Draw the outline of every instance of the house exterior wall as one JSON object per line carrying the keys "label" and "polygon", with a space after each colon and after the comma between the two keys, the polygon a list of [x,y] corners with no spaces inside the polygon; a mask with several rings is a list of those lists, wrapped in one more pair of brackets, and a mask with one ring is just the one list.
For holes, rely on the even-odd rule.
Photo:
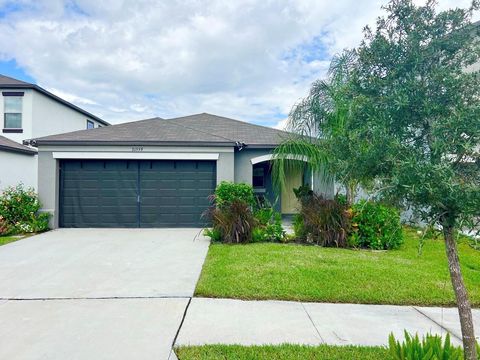
{"label": "house exterior wall", "polygon": [[242,150],[235,152],[235,165],[234,174],[235,172],[234,181],[237,183],[245,183],[251,185],[252,183],[252,177],[253,169],[251,161],[253,158],[257,157],[271,154],[272,149],[250,149],[246,148]]}
{"label": "house exterior wall", "polygon": [[[26,139],[36,138],[56,134],[86,129],[86,125],[87,119],[95,123],[95,127],[100,126],[98,122],[75,110],[68,107],[33,89],[14,89],[0,88],[0,92],[7,91],[24,92],[22,103],[22,133],[2,133],[2,135],[19,143]],[[4,130],[4,97],[1,96],[0,106],[1,122],[0,128]]]}
{"label": "house exterior wall", "polygon": [[[272,149],[248,149],[248,148],[235,153],[235,182],[242,183],[252,184],[252,173],[253,169],[251,160],[258,157],[272,154]],[[314,173],[313,177],[311,172],[305,182],[313,185],[313,190],[317,193],[322,194],[328,198],[333,198],[335,192],[335,188],[333,179],[327,180],[319,173]]]}
{"label": "house exterior wall", "polygon": [[[57,152],[77,154],[80,153],[88,160],[88,152],[95,153],[101,152],[109,154],[114,158],[121,158],[122,154],[132,154],[132,146],[40,146],[38,158],[38,187],[39,197],[43,207],[42,211],[48,212],[52,214],[50,227],[57,228],[59,223],[59,160],[54,157],[54,153]],[[142,154],[161,153],[169,153],[173,154],[184,153],[187,160],[190,154],[207,153],[218,154],[217,167],[216,173],[217,179],[217,184],[222,181],[234,181],[234,150],[230,147],[173,147],[151,146],[143,146],[143,151],[138,153],[138,159],[142,159]]]}
{"label": "house exterior wall", "polygon": [[32,101],[32,136],[28,138],[36,138],[56,134],[79,130],[83,130],[87,128],[87,119],[93,122],[95,127],[99,127],[99,123],[83,114],[64,105],[39,92],[35,92]]}
{"label": "house exterior wall", "polygon": [[31,155],[8,151],[0,150],[0,194],[7,186],[15,186],[22,182],[27,187],[32,187],[37,190],[37,155]]}
{"label": "house exterior wall", "polygon": [[[136,152],[135,147],[127,146],[54,146],[40,145],[38,156],[38,190],[40,200],[43,206],[42,210],[51,213],[51,228],[57,228],[59,223],[59,164],[60,160],[54,157],[69,158],[80,157],[85,159],[94,158],[100,154],[103,158],[112,158],[119,159],[126,158],[147,159],[156,154],[171,155],[183,159],[189,159],[201,154],[218,154],[216,172],[217,184],[223,181],[233,181],[237,183],[243,183],[252,184],[252,159],[270,154],[272,149],[244,149],[240,151],[236,150],[232,147],[217,147],[143,146],[141,152]],[[325,183],[319,178],[314,184],[315,190],[333,194],[333,183]]]}
{"label": "house exterior wall", "polygon": [[313,184],[312,189],[316,194],[322,194],[325,198],[329,199],[333,199],[335,195],[335,183],[333,177],[329,179],[325,178],[320,172],[314,172],[312,177],[311,173],[310,175],[312,180],[307,182]]}
{"label": "house exterior wall", "polygon": [[[86,129],[87,123],[87,119],[93,122],[97,128],[99,123],[79,112],[64,105],[33,89],[16,89],[0,88],[0,112],[1,118],[0,123],[1,135],[19,143],[23,143],[23,140],[67,132]],[[32,187],[37,190],[38,162],[38,157],[34,156],[3,151],[0,151],[0,169],[8,169],[8,171],[1,171],[0,178],[0,191],[7,186],[13,186],[22,183],[26,186]],[[24,92],[22,103],[22,133],[3,132],[4,126],[4,98],[1,92],[5,91]]]}

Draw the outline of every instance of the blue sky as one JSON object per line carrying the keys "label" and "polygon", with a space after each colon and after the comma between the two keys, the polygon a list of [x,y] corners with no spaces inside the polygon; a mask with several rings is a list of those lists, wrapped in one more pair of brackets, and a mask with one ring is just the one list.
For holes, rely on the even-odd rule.
{"label": "blue sky", "polygon": [[27,74],[16,62],[14,59],[10,59],[12,60],[4,61],[0,61],[0,73],[23,81],[35,83],[35,79]]}
{"label": "blue sky", "polygon": [[[331,56],[345,48],[356,46],[362,37],[362,28],[367,24],[373,25],[385,1],[376,0],[365,2],[349,0],[326,1],[310,0],[251,0],[247,2],[215,0],[199,2],[145,0],[141,1],[113,0],[66,0],[18,1],[0,0],[0,73],[37,84],[113,123],[135,120],[154,116],[173,117],[202,112],[208,112],[269,126],[282,126],[292,106],[307,93],[312,82],[324,76]],[[469,6],[469,1],[440,0],[440,7]]]}

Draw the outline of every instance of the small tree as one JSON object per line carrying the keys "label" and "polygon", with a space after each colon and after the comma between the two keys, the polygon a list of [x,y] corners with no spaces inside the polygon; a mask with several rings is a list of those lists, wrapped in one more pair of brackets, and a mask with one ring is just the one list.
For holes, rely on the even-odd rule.
{"label": "small tree", "polygon": [[477,360],[476,346],[471,309],[461,272],[455,237],[456,232],[463,227],[468,227],[480,213],[480,79],[478,71],[470,71],[472,65],[480,60],[478,27],[470,23],[472,12],[478,7],[475,1],[469,9],[456,9],[436,13],[436,1],[428,0],[425,6],[415,6],[411,0],[393,0],[385,8],[387,15],[378,19],[375,32],[366,27],[364,40],[358,49],[357,70],[353,77],[357,96],[353,128],[369,145],[371,152],[369,162],[379,164],[373,173],[382,184],[381,194],[417,209],[424,220],[441,228],[443,233],[451,278],[458,306],[463,339],[465,359]]}

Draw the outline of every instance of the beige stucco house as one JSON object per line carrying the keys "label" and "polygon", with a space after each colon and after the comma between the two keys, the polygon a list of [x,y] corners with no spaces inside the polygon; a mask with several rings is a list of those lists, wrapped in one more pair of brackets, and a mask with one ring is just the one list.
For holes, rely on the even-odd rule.
{"label": "beige stucco house", "polygon": [[288,174],[285,189],[279,191],[272,186],[271,168],[272,150],[287,137],[288,133],[278,130],[210,114],[203,113],[172,119],[155,118],[51,136],[36,138],[33,143],[38,149],[38,169],[39,195],[45,210],[52,214],[52,227],[200,227],[206,224],[201,215],[210,204],[208,198],[221,181],[251,184],[259,198],[267,201],[284,214],[297,212],[297,203],[292,189],[306,183],[319,192],[330,196],[333,192],[333,184],[306,170],[302,173]]}

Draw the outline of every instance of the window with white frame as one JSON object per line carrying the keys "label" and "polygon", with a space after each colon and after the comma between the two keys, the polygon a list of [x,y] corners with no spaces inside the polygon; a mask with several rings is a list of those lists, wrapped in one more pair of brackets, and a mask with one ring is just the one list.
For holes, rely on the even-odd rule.
{"label": "window with white frame", "polygon": [[4,129],[22,129],[22,117],[23,97],[23,93],[11,92],[3,92],[4,104]]}

